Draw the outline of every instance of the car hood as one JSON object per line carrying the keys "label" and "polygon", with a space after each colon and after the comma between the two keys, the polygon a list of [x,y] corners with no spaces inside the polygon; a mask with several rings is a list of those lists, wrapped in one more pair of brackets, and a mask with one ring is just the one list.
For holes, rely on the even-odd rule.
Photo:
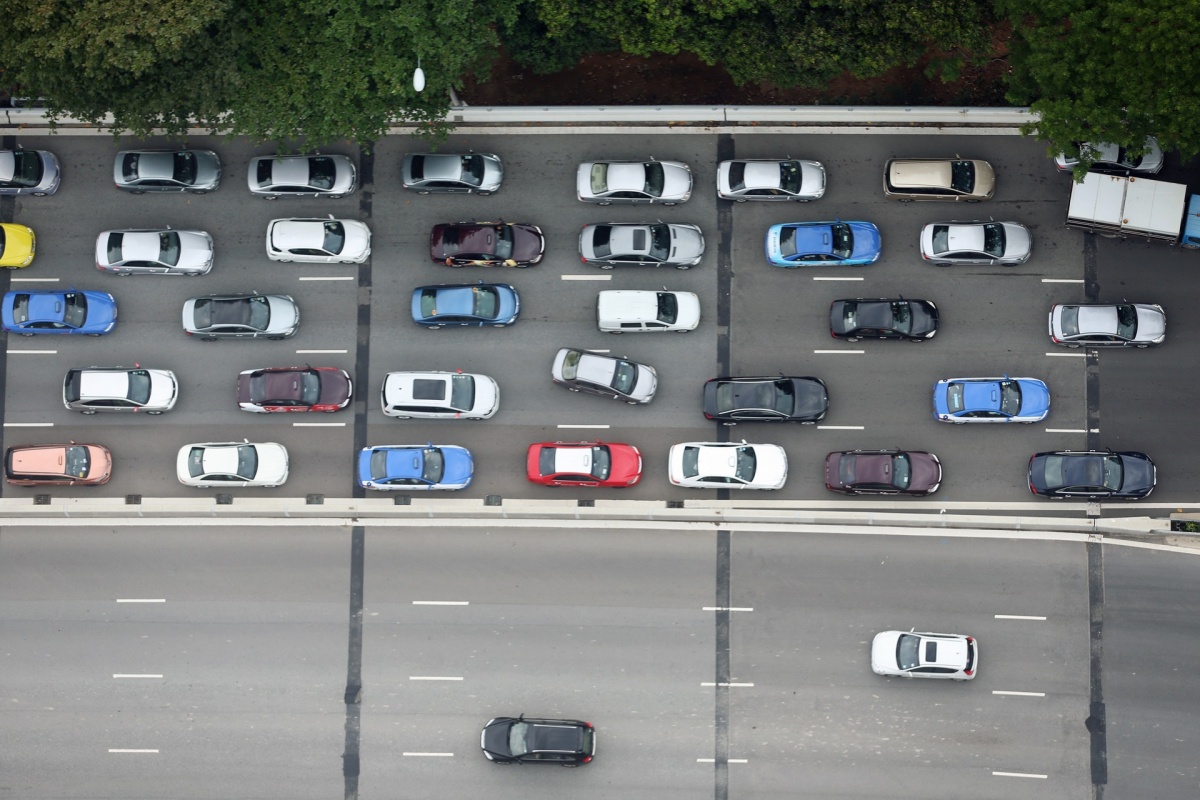
{"label": "car hood", "polygon": [[87,316],[83,328],[90,332],[101,332],[111,328],[117,317],[117,305],[114,296],[106,292],[88,291],[83,291],[88,301]]}
{"label": "car hood", "polygon": [[661,162],[664,173],[664,185],[662,193],[662,198],[674,198],[687,199],[692,189],[692,176],[690,171],[684,164],[673,162]]}
{"label": "car hood", "polygon": [[177,231],[180,241],[180,258],[176,269],[190,269],[211,268],[213,257],[213,244],[212,237],[206,233],[195,231]]}
{"label": "car hood", "polygon": [[898,670],[897,647],[899,639],[903,632],[899,631],[886,631],[877,634],[873,639],[871,651],[871,663],[873,672],[877,674],[891,674]]}
{"label": "car hood", "polygon": [[298,325],[299,317],[298,307],[287,297],[276,295],[268,295],[270,310],[270,320],[268,324],[268,332],[275,333],[285,333],[292,330]]}
{"label": "car hood", "polygon": [[942,476],[941,466],[936,457],[928,453],[918,452],[908,452],[911,468],[909,492],[933,492],[939,487]]}
{"label": "car hood", "polygon": [[369,227],[362,221],[342,219],[341,221],[345,234],[345,241],[342,252],[339,254],[342,259],[362,260],[370,250],[371,234]]}
{"label": "car hood", "polygon": [[781,488],[785,484],[788,473],[788,467],[786,454],[783,448],[777,445],[767,444],[753,445],[756,461],[754,483],[772,488]]}
{"label": "car hood", "polygon": [[793,389],[794,405],[793,411],[796,415],[811,416],[825,413],[828,408],[828,394],[827,387],[817,380],[796,378],[791,380]]}
{"label": "car hood", "polygon": [[443,475],[441,480],[442,484],[465,487],[471,482],[473,475],[473,461],[469,452],[463,448],[453,447],[442,447],[442,453],[444,461]]}
{"label": "car hood", "polygon": [[1032,235],[1028,228],[1022,225],[1013,223],[1003,223],[1005,241],[1004,256],[1010,258],[1029,255],[1032,248]]}
{"label": "car hood", "polygon": [[858,259],[873,256],[878,259],[881,246],[881,236],[877,227],[871,223],[861,222],[851,222],[850,225],[853,236],[853,246],[851,258]]}
{"label": "car hood", "polygon": [[491,721],[484,729],[482,737],[482,749],[506,757],[511,756],[508,739],[513,721],[506,719],[501,721]]}
{"label": "car hood", "polygon": [[648,402],[654,397],[657,387],[657,378],[654,370],[644,365],[638,365],[638,376],[634,387],[631,393],[631,398],[642,402]]}
{"label": "car hood", "polygon": [[909,305],[912,318],[911,336],[922,336],[938,330],[938,310],[933,304],[922,300],[912,300]]}
{"label": "car hood", "polygon": [[1154,487],[1156,483],[1156,471],[1152,461],[1143,455],[1139,454],[1124,454],[1122,458],[1123,476],[1121,490],[1123,494],[1130,493],[1144,495],[1149,493]]}
{"label": "car hood", "polygon": [[1048,413],[1050,406],[1050,394],[1047,386],[1041,381],[1023,379],[1018,381],[1021,391],[1021,416],[1035,416]]}
{"label": "car hood", "polygon": [[148,405],[155,407],[172,407],[177,396],[177,379],[173,372],[166,370],[151,369],[146,371],[150,374],[151,382],[151,390]]}
{"label": "car hood", "polygon": [[475,395],[474,404],[472,411],[476,414],[485,414],[489,416],[498,409],[500,393],[497,382],[489,376],[478,374],[473,374]]}
{"label": "car hood", "polygon": [[1140,304],[1136,306],[1138,321],[1138,327],[1135,341],[1142,342],[1153,341],[1165,335],[1166,320],[1163,312],[1156,306]]}
{"label": "car hood", "polygon": [[696,262],[703,256],[705,243],[700,228],[689,225],[680,225],[676,224],[671,226],[672,238],[672,244],[670,260],[676,262],[684,261],[689,262]]}
{"label": "car hood", "polygon": [[288,453],[282,444],[275,443],[257,443],[255,446],[258,458],[258,470],[255,481],[263,483],[282,484],[288,478]]}
{"label": "car hood", "polygon": [[675,327],[693,330],[698,326],[701,311],[699,297],[693,292],[676,292],[677,310]]}
{"label": "car hood", "polygon": [[640,479],[642,468],[642,462],[640,451],[632,445],[618,444],[609,444],[611,463],[609,480],[615,482],[626,483]]}
{"label": "car hood", "polygon": [[351,393],[351,380],[349,375],[345,370],[322,370],[319,374],[321,378],[321,388],[319,398],[319,404],[335,405],[340,406],[349,400]]}

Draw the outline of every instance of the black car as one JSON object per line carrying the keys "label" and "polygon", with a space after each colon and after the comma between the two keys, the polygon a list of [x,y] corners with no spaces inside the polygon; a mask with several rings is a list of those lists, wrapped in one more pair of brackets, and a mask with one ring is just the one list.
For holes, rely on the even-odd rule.
{"label": "black car", "polygon": [[512,764],[537,763],[574,767],[591,762],[597,743],[592,723],[576,720],[531,719],[522,715],[517,718],[504,717],[494,718],[485,725],[481,735],[481,749],[489,760],[499,764]]}
{"label": "black car", "polygon": [[1156,484],[1156,467],[1149,457],[1139,452],[1091,451],[1046,452],[1036,454],[1030,459],[1028,479],[1030,491],[1034,494],[1055,499],[1075,498],[1093,500],[1106,498],[1136,500],[1149,496]]}
{"label": "black car", "polygon": [[824,382],[814,377],[775,376],[771,377],[735,377],[711,379],[705,383],[703,391],[704,413],[707,419],[723,421],[728,426],[741,421],[750,422],[761,421],[800,422],[804,424],[812,424],[825,418],[828,410],[828,392]]}
{"label": "black car", "polygon": [[904,339],[915,342],[922,342],[934,337],[938,330],[939,314],[936,305],[927,300],[910,300],[902,298],[892,299],[847,299],[833,301],[830,311],[830,329],[832,337],[853,342],[866,338],[891,339]]}

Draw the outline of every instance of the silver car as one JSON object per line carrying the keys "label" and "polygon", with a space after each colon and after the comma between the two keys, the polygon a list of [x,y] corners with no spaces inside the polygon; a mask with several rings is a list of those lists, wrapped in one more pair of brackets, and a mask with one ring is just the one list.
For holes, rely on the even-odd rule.
{"label": "silver car", "polygon": [[653,399],[657,386],[657,373],[652,367],[631,361],[624,357],[617,357],[579,349],[563,348],[558,351],[552,365],[552,380],[573,392],[584,392],[623,400],[630,404],[646,404]]}
{"label": "silver car", "polygon": [[95,248],[96,267],[100,270],[122,276],[137,274],[162,274],[196,276],[208,273],[213,265],[213,241],[211,235],[203,231],[177,231],[169,228],[159,229],[132,229],[105,231],[98,236]]}
{"label": "silver car", "polygon": [[44,196],[53,194],[58,190],[61,180],[61,167],[55,155],[47,151],[18,149],[11,150],[0,150],[0,195],[23,195]]}
{"label": "silver car", "polygon": [[465,154],[406,154],[403,161],[402,174],[403,187],[421,194],[440,193],[473,193],[486,197],[499,189],[503,179],[503,167],[500,158],[494,154],[469,152]]}
{"label": "silver car", "polygon": [[660,222],[656,224],[626,223],[593,224],[583,227],[579,239],[579,251],[583,263],[598,265],[602,269],[612,269],[617,265],[670,266],[680,269],[688,269],[701,261],[706,245],[699,226],[687,224],[668,224]]}
{"label": "silver car", "polygon": [[1075,154],[1059,153],[1055,159],[1056,168],[1060,171],[1070,171],[1079,164],[1078,153],[1086,152],[1093,160],[1088,169],[1094,172],[1107,173],[1152,175],[1157,173],[1163,168],[1164,158],[1160,145],[1154,137],[1147,137],[1144,143],[1145,152],[1141,156],[1133,157],[1128,154],[1126,147],[1108,143],[1098,143],[1078,142],[1074,143]]}
{"label": "silver car", "polygon": [[365,223],[355,220],[338,220],[331,215],[326,219],[273,219],[268,225],[266,237],[266,251],[269,259],[276,262],[331,263],[364,263],[371,253],[371,231]]}
{"label": "silver car", "polygon": [[183,446],[177,454],[177,477],[182,484],[198,488],[243,488],[258,487],[273,488],[285,483],[289,473],[289,453],[283,445],[271,442],[252,443],[246,440],[241,443],[196,443]]}
{"label": "silver car", "polygon": [[118,152],[114,161],[113,178],[116,188],[135,194],[142,194],[146,192],[188,192],[194,194],[203,194],[218,189],[220,182],[222,169],[219,157],[215,152],[208,150],[137,150]]}
{"label": "silver car", "polygon": [[346,156],[334,154],[326,155],[315,154],[292,156],[263,156],[252,158],[247,171],[248,186],[253,195],[272,200],[282,197],[323,197],[339,199],[353,192],[357,184],[357,173],[353,161]]}
{"label": "silver car", "polygon": [[1130,347],[1145,348],[1162,343],[1165,339],[1166,318],[1164,309],[1158,304],[1056,304],[1050,310],[1048,324],[1050,337],[1054,343],[1073,348],[1085,347]]}
{"label": "silver car", "polygon": [[974,221],[965,222],[951,221],[927,224],[922,229],[920,237],[920,249],[922,258],[938,266],[963,265],[993,265],[1012,266],[1025,263],[1030,257],[1032,249],[1032,235],[1028,228],[1016,222]]}
{"label": "silver car", "polygon": [[686,163],[651,160],[647,162],[598,161],[580,163],[577,172],[577,196],[580,201],[606,205],[614,203],[675,205],[689,200],[693,184],[692,172]]}
{"label": "silver car", "polygon": [[746,159],[719,162],[717,174],[717,191],[720,198],[738,202],[757,201],[789,201],[808,202],[822,197],[826,187],[826,171],[821,163],[809,160]]}
{"label": "silver car", "polygon": [[893,630],[879,633],[872,639],[871,664],[873,672],[880,675],[913,678],[946,679],[960,681],[973,680],[977,674],[979,653],[977,642],[973,637],[959,634],[908,632]]}
{"label": "silver car", "polygon": [[292,298],[286,295],[262,295],[255,292],[247,294],[213,295],[188,299],[183,305],[182,322],[186,335],[199,337],[203,342],[229,338],[263,338],[271,340],[282,340],[296,334],[300,319],[299,309]]}
{"label": "silver car", "polygon": [[66,408],[90,415],[100,412],[140,412],[152,415],[158,415],[173,408],[178,396],[178,382],[174,373],[168,370],[137,368],[110,368],[90,367],[69,370],[64,380],[63,399]]}
{"label": "silver car", "polygon": [[399,419],[459,419],[478,420],[491,418],[498,411],[500,394],[497,382],[487,375],[460,372],[439,371],[408,371],[388,373],[385,377],[381,393],[382,410],[385,415]]}

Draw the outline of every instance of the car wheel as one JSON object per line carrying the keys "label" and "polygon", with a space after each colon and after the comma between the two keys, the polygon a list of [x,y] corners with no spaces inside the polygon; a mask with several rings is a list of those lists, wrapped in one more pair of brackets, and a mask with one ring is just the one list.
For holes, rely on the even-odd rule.
{"label": "car wheel", "polygon": [[339,262],[339,263],[344,264],[351,264],[358,263],[353,261],[344,260]]}
{"label": "car wheel", "polygon": [[568,391],[578,393],[581,391],[580,389],[571,387],[568,387]]}
{"label": "car wheel", "polygon": [[687,270],[691,268],[691,265],[676,265],[676,269],[681,270]]}
{"label": "car wheel", "polygon": [[479,196],[484,197],[489,196],[493,193],[489,191],[482,191],[475,193]]}
{"label": "car wheel", "polygon": [[599,268],[603,270],[612,270],[614,269],[614,265],[610,264],[601,264],[600,263]]}
{"label": "car wheel", "polygon": [[270,341],[279,341],[284,339],[287,337],[281,336],[267,336],[269,337],[265,337]]}
{"label": "car wheel", "polygon": [[636,405],[640,404],[636,401],[632,400],[626,400],[625,402],[628,404],[632,405]]}
{"label": "car wheel", "polygon": [[393,418],[405,420],[411,419],[411,417],[407,416],[396,416]]}
{"label": "car wheel", "polygon": [[981,201],[978,199],[967,199],[966,202],[969,203],[978,203]]}
{"label": "car wheel", "polygon": [[118,277],[128,277],[133,273],[129,272],[119,272],[115,273]]}
{"label": "car wheel", "polygon": [[495,323],[491,326],[493,327],[500,328],[507,327],[507,323]]}
{"label": "car wheel", "polygon": [[98,337],[102,334],[94,333],[89,333],[88,336],[93,337]]}
{"label": "car wheel", "polygon": [[667,202],[663,203],[663,205],[668,206],[674,206],[678,204],[675,202]]}
{"label": "car wheel", "polygon": [[690,332],[690,329],[682,328],[677,330],[674,332],[681,333],[686,333]]}
{"label": "car wheel", "polygon": [[928,340],[921,338],[923,339],[909,339],[910,342],[917,343],[926,343],[924,342]]}
{"label": "car wheel", "polygon": [[193,190],[189,193],[196,195],[202,195],[207,194],[207,190]]}
{"label": "car wheel", "polygon": [[130,194],[139,195],[141,195],[145,194],[144,190],[130,190]]}
{"label": "car wheel", "polygon": [[418,190],[417,194],[422,195],[429,195],[431,192],[427,190]]}
{"label": "car wheel", "polygon": [[624,333],[624,331],[619,330],[615,330],[613,331],[609,331],[610,334],[615,335],[620,335]]}
{"label": "car wheel", "polygon": [[611,201],[605,200],[603,201],[598,201],[596,205],[605,206],[611,205]]}
{"label": "car wheel", "polygon": [[202,336],[201,341],[210,342],[214,342],[218,340],[217,337],[211,336],[209,337],[203,337]]}
{"label": "car wheel", "polygon": [[1138,349],[1145,349],[1149,346],[1145,344],[1139,344],[1134,346]]}
{"label": "car wheel", "polygon": [[292,259],[276,259],[277,263],[292,263]]}
{"label": "car wheel", "polygon": [[904,203],[909,203],[913,202],[912,198],[899,198],[899,202]]}
{"label": "car wheel", "polygon": [[737,198],[736,198],[735,202],[739,203],[743,203],[747,202],[747,198],[741,197]]}
{"label": "car wheel", "polygon": [[47,196],[47,192],[33,192],[32,195],[38,197],[42,197]]}
{"label": "car wheel", "polygon": [[1068,347],[1072,349],[1078,349],[1082,346],[1078,344],[1069,344]]}
{"label": "car wheel", "polygon": [[279,196],[274,195],[263,195],[264,199],[273,201],[279,198],[277,197]]}
{"label": "car wheel", "polygon": [[147,411],[146,413],[149,415],[161,415],[163,412],[159,410],[154,410],[156,411]]}
{"label": "car wheel", "polygon": [[197,272],[187,272],[183,274],[188,277],[198,277],[205,273]]}
{"label": "car wheel", "polygon": [[97,413],[96,410],[83,410],[81,413],[85,415],[94,415]]}
{"label": "car wheel", "polygon": [[809,421],[802,421],[801,424],[804,425],[816,425],[815,421],[807,420]]}
{"label": "car wheel", "polygon": [[434,331],[438,330],[444,326],[440,325],[427,325],[429,326],[424,326],[427,330]]}
{"label": "car wheel", "polygon": [[849,337],[845,340],[852,343],[860,342],[860,338],[856,337]]}
{"label": "car wheel", "polygon": [[734,426],[738,423],[734,421],[724,421],[721,423],[723,426],[730,427]]}

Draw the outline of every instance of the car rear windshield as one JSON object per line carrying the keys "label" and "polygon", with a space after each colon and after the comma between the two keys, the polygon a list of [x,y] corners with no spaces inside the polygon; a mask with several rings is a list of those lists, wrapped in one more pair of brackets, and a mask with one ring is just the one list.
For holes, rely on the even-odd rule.
{"label": "car rear windshield", "polygon": [[67,374],[64,383],[64,399],[68,402],[77,402],[80,398],[80,387],[82,371],[78,369],[70,369]]}
{"label": "car rear windshield", "polygon": [[577,377],[578,366],[583,354],[581,351],[574,350],[570,350],[565,354],[561,370],[563,380],[575,380]]}
{"label": "car rear windshield", "polygon": [[421,155],[413,155],[410,160],[410,172],[412,181],[419,181],[424,179],[425,156]]}
{"label": "car rear windshield", "polygon": [[728,175],[729,186],[732,191],[739,191],[746,188],[744,176],[745,176],[746,162],[735,161],[730,164]]}
{"label": "car rear windshield", "polygon": [[612,227],[608,225],[596,225],[593,230],[593,248],[595,257],[600,258],[606,257],[612,254],[610,239],[612,231]]}
{"label": "car rear windshield", "polygon": [[7,181],[7,185],[15,187],[31,188],[36,186],[41,182],[43,174],[43,166],[41,156],[35,151],[27,151],[18,149],[10,152],[14,160],[14,172],[12,178]]}
{"label": "car rear windshield", "polygon": [[608,165],[605,163],[593,163],[590,174],[590,186],[593,194],[601,194],[607,191],[607,171]]}
{"label": "car rear windshield", "polygon": [[1063,334],[1067,336],[1079,335],[1078,317],[1079,309],[1077,306],[1065,306],[1061,309],[1060,318],[1060,324]]}
{"label": "car rear windshield", "polygon": [[[18,294],[14,296],[13,314],[14,322],[19,324],[27,321],[29,308],[30,298],[30,294]],[[3,232],[0,228],[0,247],[3,247]]]}

